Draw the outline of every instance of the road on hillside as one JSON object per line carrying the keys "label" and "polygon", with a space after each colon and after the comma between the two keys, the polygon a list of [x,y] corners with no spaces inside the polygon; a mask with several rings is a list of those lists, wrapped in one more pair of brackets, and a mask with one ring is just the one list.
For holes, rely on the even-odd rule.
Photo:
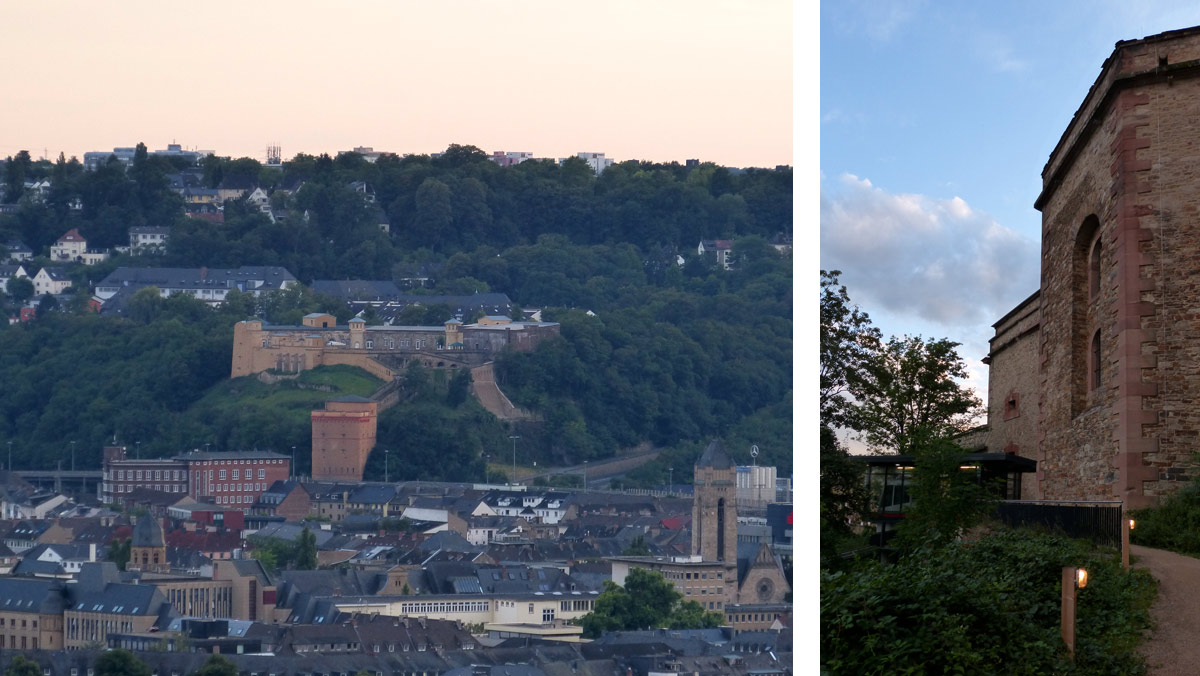
{"label": "road on hillside", "polygon": [[1200,588],[1200,559],[1158,549],[1132,545],[1131,552],[1137,559],[1135,566],[1146,569],[1160,582],[1159,595],[1150,612],[1155,627],[1141,647],[1141,652],[1148,662],[1148,676],[1167,676],[1200,674],[1200,606],[1197,602],[1197,592]]}

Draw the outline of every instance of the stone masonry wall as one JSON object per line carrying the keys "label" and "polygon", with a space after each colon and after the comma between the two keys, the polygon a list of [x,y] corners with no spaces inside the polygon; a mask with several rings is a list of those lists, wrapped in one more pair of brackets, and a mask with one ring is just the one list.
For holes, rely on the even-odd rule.
{"label": "stone masonry wall", "polygon": [[[1054,499],[1120,499],[1133,508],[1152,503],[1157,496],[1178,486],[1200,434],[1200,237],[1200,163],[1200,126],[1194,122],[1200,101],[1200,31],[1188,29],[1119,45],[1047,166],[1044,195],[1038,201],[1043,214],[1041,373],[1039,475],[1043,497]],[[1099,218],[1100,288],[1094,296],[1088,289],[1088,266],[1079,264],[1081,252],[1085,259],[1093,240],[1079,234],[1090,214]],[[1100,329],[1100,387],[1090,387],[1090,340],[1095,329]]]}
{"label": "stone masonry wall", "polygon": [[[1018,308],[996,324],[996,334],[991,343],[989,358],[989,386],[987,447],[990,452],[1003,452],[1036,459],[1038,435],[1038,396],[1040,381],[1038,374],[1038,358],[1040,318],[1040,299],[1035,297]],[[1036,499],[1040,497],[1036,476],[1026,475],[1022,482],[1022,499]]]}

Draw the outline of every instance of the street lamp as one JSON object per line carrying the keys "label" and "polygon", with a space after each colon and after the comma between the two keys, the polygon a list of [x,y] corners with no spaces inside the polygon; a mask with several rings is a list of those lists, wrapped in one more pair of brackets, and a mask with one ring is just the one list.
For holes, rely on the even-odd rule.
{"label": "street lamp", "polygon": [[490,453],[485,455],[485,483],[487,485],[490,474]]}
{"label": "street lamp", "polygon": [[291,478],[295,478],[295,457],[296,447],[294,444],[291,448],[292,452],[291,464],[290,471]]}
{"label": "street lamp", "polygon": [[588,461],[584,459],[583,464],[583,489],[586,490],[588,485],[587,476],[587,469]]}
{"label": "street lamp", "polygon": [[136,441],[135,444],[135,457],[140,460],[140,441]]}
{"label": "street lamp", "polygon": [[9,472],[13,472],[12,459],[12,442],[10,439],[7,443],[8,447],[8,461],[7,468]]}
{"label": "street lamp", "polygon": [[74,472],[75,470],[75,451],[76,441],[73,440],[70,442],[71,446],[71,471]]}
{"label": "street lamp", "polygon": [[668,495],[673,494],[673,467],[668,467],[669,475],[669,480]]}
{"label": "street lamp", "polygon": [[389,449],[385,449],[384,454],[385,452],[385,483],[389,483],[389,478],[388,469],[389,465],[388,461],[389,457]]}
{"label": "street lamp", "polygon": [[513,468],[513,480],[515,483],[516,469],[516,441],[521,437],[518,435],[511,435],[508,437],[512,440],[513,448],[512,446]]}

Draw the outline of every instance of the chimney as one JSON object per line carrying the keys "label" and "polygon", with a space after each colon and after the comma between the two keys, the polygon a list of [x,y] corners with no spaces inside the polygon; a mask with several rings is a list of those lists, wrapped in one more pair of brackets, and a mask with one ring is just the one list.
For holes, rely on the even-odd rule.
{"label": "chimney", "polygon": [[96,562],[96,543],[89,543],[89,551],[88,562]]}
{"label": "chimney", "polygon": [[200,276],[201,280],[203,280],[207,279],[207,267],[203,265],[200,269]]}

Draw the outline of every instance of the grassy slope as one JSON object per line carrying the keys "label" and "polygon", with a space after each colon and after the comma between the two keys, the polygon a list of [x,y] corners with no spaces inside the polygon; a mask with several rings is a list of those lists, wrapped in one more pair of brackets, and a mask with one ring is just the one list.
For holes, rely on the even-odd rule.
{"label": "grassy slope", "polygon": [[[227,411],[243,406],[249,401],[272,408],[309,411],[323,407],[324,402],[337,396],[352,395],[368,397],[384,383],[361,368],[346,366],[322,366],[302,372],[298,378],[269,385],[259,381],[254,375],[225,381],[212,388],[196,405]],[[315,387],[330,387],[329,392]]]}

